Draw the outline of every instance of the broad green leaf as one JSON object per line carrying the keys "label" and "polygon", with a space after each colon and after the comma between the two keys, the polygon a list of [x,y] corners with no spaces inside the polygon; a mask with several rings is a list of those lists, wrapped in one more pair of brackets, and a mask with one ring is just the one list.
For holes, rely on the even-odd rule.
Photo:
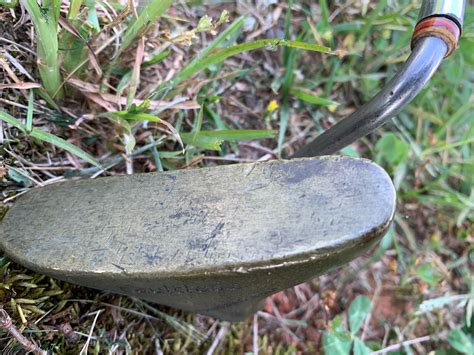
{"label": "broad green leaf", "polygon": [[370,348],[368,348],[362,340],[356,337],[354,340],[354,344],[353,349],[354,355],[368,355],[372,352]]}
{"label": "broad green leaf", "polygon": [[69,152],[74,155],[100,168],[102,168],[98,161],[88,154],[79,148],[61,138],[54,135],[50,133],[40,130],[36,128],[33,128],[30,134],[31,137],[41,140],[54,145]]}
{"label": "broad green leaf", "polygon": [[343,338],[343,339],[332,332],[325,332],[323,335],[323,340],[322,340],[324,352],[325,354],[338,355],[349,355],[351,348],[351,341],[349,336],[349,340]]}
{"label": "broad green leaf", "polygon": [[304,90],[297,88],[292,88],[290,92],[292,94],[301,100],[309,103],[328,107],[330,110],[334,110],[339,104],[338,103],[334,101],[329,99],[316,96],[312,93],[306,90]]}
{"label": "broad green leaf", "polygon": [[330,323],[330,328],[336,332],[344,332],[345,330],[344,320],[341,314],[336,316],[335,316],[333,320]]}
{"label": "broad green leaf", "polygon": [[351,304],[349,308],[349,319],[350,329],[352,334],[356,334],[359,330],[363,323],[365,319],[371,311],[371,300],[367,297],[359,294]]}
{"label": "broad green leaf", "polygon": [[358,158],[360,157],[359,151],[358,153],[354,148],[350,147],[352,146],[347,146],[342,149],[341,148],[341,153],[346,156]]}
{"label": "broad green leaf", "polygon": [[12,126],[17,128],[24,132],[26,131],[26,126],[19,121],[15,118],[7,113],[2,111],[0,111],[0,119]]}
{"label": "broad green leaf", "polygon": [[108,118],[113,122],[116,123],[121,129],[122,131],[126,133],[131,134],[132,130],[132,123],[127,120],[122,118],[122,117],[117,116],[112,113],[108,113],[101,115]]}
{"label": "broad green leaf", "polygon": [[416,272],[416,276],[428,284],[433,287],[437,285],[442,279],[443,278],[439,272],[434,268],[432,264],[428,263],[422,263],[418,268]]}
{"label": "broad green leaf", "polygon": [[409,150],[409,144],[405,142],[400,139],[393,133],[386,133],[377,143],[375,147],[378,153],[378,160],[382,160],[392,165],[397,165],[407,159]]}
{"label": "broad green leaf", "polygon": [[460,330],[452,330],[448,337],[448,341],[451,346],[458,351],[464,354],[474,354],[474,344],[473,339],[466,334]]}

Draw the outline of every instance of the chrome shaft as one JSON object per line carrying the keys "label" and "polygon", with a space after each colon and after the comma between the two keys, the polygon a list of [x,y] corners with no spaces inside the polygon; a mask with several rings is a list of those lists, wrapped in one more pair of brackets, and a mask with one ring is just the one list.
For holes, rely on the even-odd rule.
{"label": "chrome shaft", "polygon": [[462,0],[424,0],[421,7],[418,19],[420,21],[428,17],[437,16],[443,16],[448,17],[455,21],[461,28],[463,25],[463,21],[466,3]]}
{"label": "chrome shaft", "polygon": [[[413,100],[433,75],[441,63],[449,48],[445,41],[435,34],[419,39],[415,44],[411,54],[407,61],[395,77],[371,100],[356,111],[323,133],[295,154],[291,158],[316,156],[333,154],[374,130],[400,112],[407,104]],[[465,1],[424,0],[420,12],[420,21],[430,17],[443,17],[453,21],[461,29],[464,13]]]}

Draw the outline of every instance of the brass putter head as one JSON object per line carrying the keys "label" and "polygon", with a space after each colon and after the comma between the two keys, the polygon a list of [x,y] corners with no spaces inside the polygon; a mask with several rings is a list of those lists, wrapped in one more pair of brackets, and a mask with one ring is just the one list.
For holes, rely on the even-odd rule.
{"label": "brass putter head", "polygon": [[300,283],[348,262],[366,250],[383,235],[389,225],[395,211],[395,191],[390,179],[383,169],[367,160],[337,157],[317,158],[235,165],[158,174],[143,174],[67,182],[32,190],[22,196],[8,212],[0,226],[0,247],[17,262],[40,273],[73,283],[121,294],[126,294],[162,304],[227,320],[240,320],[254,312],[262,299],[276,292]]}
{"label": "brass putter head", "polygon": [[[390,224],[395,208],[395,190],[388,175],[378,166],[366,160],[331,156],[325,157],[227,166],[209,169],[186,170],[169,173],[136,175],[67,182],[30,191],[19,199],[7,213],[0,227],[0,247],[17,262],[41,273],[77,284],[137,297],[174,307],[227,320],[240,320],[251,314],[261,300],[275,292],[295,285],[348,262],[366,250],[382,236]],[[411,55],[399,71],[372,100],[322,134],[293,156],[298,158],[334,153],[375,129],[395,115],[422,89],[441,63],[455,48],[462,29],[465,1],[442,1],[424,0],[420,12],[420,19],[414,32]]]}

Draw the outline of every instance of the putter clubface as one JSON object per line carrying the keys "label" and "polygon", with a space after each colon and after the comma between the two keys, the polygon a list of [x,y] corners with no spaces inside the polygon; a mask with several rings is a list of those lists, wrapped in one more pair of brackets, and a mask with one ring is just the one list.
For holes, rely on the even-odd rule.
{"label": "putter clubface", "polygon": [[367,160],[338,157],[316,158],[234,165],[156,174],[143,174],[67,182],[32,190],[21,197],[7,213],[0,226],[0,247],[15,261],[38,272],[76,284],[132,296],[166,305],[231,321],[243,319],[256,310],[261,300],[276,292],[298,284],[346,263],[365,251],[383,235],[392,220],[395,208],[395,191],[389,176],[381,168]]}

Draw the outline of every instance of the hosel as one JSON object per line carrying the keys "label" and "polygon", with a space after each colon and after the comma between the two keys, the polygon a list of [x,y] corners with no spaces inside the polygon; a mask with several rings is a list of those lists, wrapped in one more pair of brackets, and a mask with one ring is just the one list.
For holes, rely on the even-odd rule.
{"label": "hosel", "polygon": [[412,52],[407,61],[400,70],[390,81],[375,97],[352,114],[342,120],[313,140],[290,158],[317,156],[333,154],[374,130],[400,112],[423,88],[435,72],[444,58],[448,57],[456,49],[462,29],[465,5],[465,1],[447,1],[425,0],[422,5],[418,22],[413,33],[411,44]]}

